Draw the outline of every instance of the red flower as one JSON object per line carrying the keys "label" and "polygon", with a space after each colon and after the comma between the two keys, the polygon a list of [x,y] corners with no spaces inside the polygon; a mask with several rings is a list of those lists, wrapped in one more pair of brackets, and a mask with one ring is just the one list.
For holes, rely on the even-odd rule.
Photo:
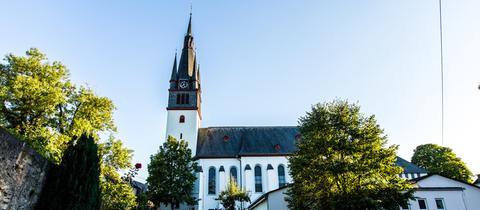
{"label": "red flower", "polygon": [[140,163],[136,163],[135,166],[136,169],[138,169],[142,168],[142,164]]}

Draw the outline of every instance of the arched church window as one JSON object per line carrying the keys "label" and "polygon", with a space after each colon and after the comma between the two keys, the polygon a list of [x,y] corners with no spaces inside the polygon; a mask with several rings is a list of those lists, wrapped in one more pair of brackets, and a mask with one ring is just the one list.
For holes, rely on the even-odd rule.
{"label": "arched church window", "polygon": [[278,175],[279,187],[282,187],[286,185],[285,173],[285,169],[283,165],[279,165],[278,168]]}
{"label": "arched church window", "polygon": [[262,192],[263,187],[262,186],[262,180],[261,167],[257,165],[257,167],[256,165],[254,169],[255,183],[255,192]]}
{"label": "arched church window", "polygon": [[216,194],[216,171],[214,167],[210,167],[208,177],[208,194]]}
{"label": "arched church window", "polygon": [[230,169],[230,178],[232,179],[237,183],[238,183],[237,174],[237,168],[234,166],[233,165]]}
{"label": "arched church window", "polygon": [[181,115],[179,119],[179,123],[184,123],[185,121],[185,116],[183,115]]}

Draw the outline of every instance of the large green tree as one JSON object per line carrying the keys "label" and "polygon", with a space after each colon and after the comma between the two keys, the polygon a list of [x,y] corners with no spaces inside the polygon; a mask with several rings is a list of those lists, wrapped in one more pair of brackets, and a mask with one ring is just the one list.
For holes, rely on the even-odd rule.
{"label": "large green tree", "polygon": [[159,149],[158,153],[151,156],[151,160],[148,166],[148,170],[149,174],[147,178],[149,200],[150,200],[158,207],[163,203],[165,206],[170,205],[171,209],[173,210],[176,203],[185,203],[192,206],[196,201],[192,194],[195,179],[196,181],[195,171],[197,164],[192,157],[192,153],[185,140],[177,140],[173,137],[169,136],[166,141]]}
{"label": "large green tree", "polygon": [[412,157],[412,163],[413,163],[426,169],[430,173],[436,173],[448,177],[460,180],[471,183],[473,174],[468,168],[464,162],[455,154],[451,148],[441,146],[434,144],[425,144],[417,146]]}
{"label": "large green tree", "polygon": [[[0,125],[16,135],[41,154],[58,164],[62,161],[63,154],[69,144],[73,141],[74,137],[86,134],[94,138],[95,142],[101,142],[100,136],[113,135],[116,131],[113,118],[114,103],[108,98],[95,95],[89,88],[82,86],[78,87],[70,81],[68,69],[61,63],[57,61],[49,62],[45,55],[35,48],[31,48],[26,52],[26,56],[18,56],[10,54],[5,57],[4,62],[0,63]],[[109,202],[121,201],[130,202],[133,195],[132,189],[123,184],[115,187],[116,191],[109,191],[112,186],[106,186],[105,177],[119,177],[113,175],[118,169],[125,169],[131,166],[131,152],[124,148],[118,140],[114,142],[108,139],[105,144],[100,144],[99,149],[101,164],[101,184],[102,193]]]}
{"label": "large green tree", "polygon": [[299,129],[302,137],[297,143],[298,149],[289,159],[290,173],[293,179],[293,183],[287,192],[289,207],[293,209],[398,209],[400,205],[406,204],[412,196],[411,185],[397,175],[403,171],[401,167],[395,166],[397,146],[387,146],[387,138],[373,116],[364,116],[360,111],[360,107],[355,104],[350,104],[346,101],[338,100],[332,102],[314,105],[311,111],[299,119]]}
{"label": "large green tree", "polygon": [[74,142],[70,142],[70,145],[64,154],[61,164],[53,167],[50,171],[39,201],[36,208],[39,209],[60,210],[64,209],[79,210],[87,209],[94,210],[100,208],[100,194],[99,179],[100,171],[99,158],[97,150],[97,146],[92,137],[83,136]]}
{"label": "large green tree", "polygon": [[96,96],[91,90],[85,87],[76,87],[70,80],[67,68],[58,61],[49,62],[44,54],[37,49],[33,48],[26,52],[26,57],[9,54],[5,58],[6,63],[0,63],[0,125],[22,136],[26,142],[40,153],[57,163],[61,161],[62,154],[74,136],[79,136],[85,133],[97,138],[100,132],[106,131],[111,132],[116,131],[112,116],[114,106],[111,100],[105,97]]}

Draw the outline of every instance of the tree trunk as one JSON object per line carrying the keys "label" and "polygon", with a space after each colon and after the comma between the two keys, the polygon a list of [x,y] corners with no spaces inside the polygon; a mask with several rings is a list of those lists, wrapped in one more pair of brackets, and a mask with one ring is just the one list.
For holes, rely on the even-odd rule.
{"label": "tree trunk", "polygon": [[175,201],[174,203],[172,200],[171,205],[171,210],[174,210]]}

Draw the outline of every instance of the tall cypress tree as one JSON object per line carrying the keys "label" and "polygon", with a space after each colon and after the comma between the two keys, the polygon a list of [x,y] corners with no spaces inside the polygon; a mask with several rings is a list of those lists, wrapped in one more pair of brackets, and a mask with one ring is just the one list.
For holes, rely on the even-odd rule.
{"label": "tall cypress tree", "polygon": [[99,176],[100,171],[99,164],[99,159],[97,151],[97,146],[92,137],[83,136],[72,143],[71,143],[65,153],[60,166],[54,166],[50,171],[40,199],[36,209],[45,209],[54,210],[59,209],[82,210],[96,210],[100,208],[100,199]]}

